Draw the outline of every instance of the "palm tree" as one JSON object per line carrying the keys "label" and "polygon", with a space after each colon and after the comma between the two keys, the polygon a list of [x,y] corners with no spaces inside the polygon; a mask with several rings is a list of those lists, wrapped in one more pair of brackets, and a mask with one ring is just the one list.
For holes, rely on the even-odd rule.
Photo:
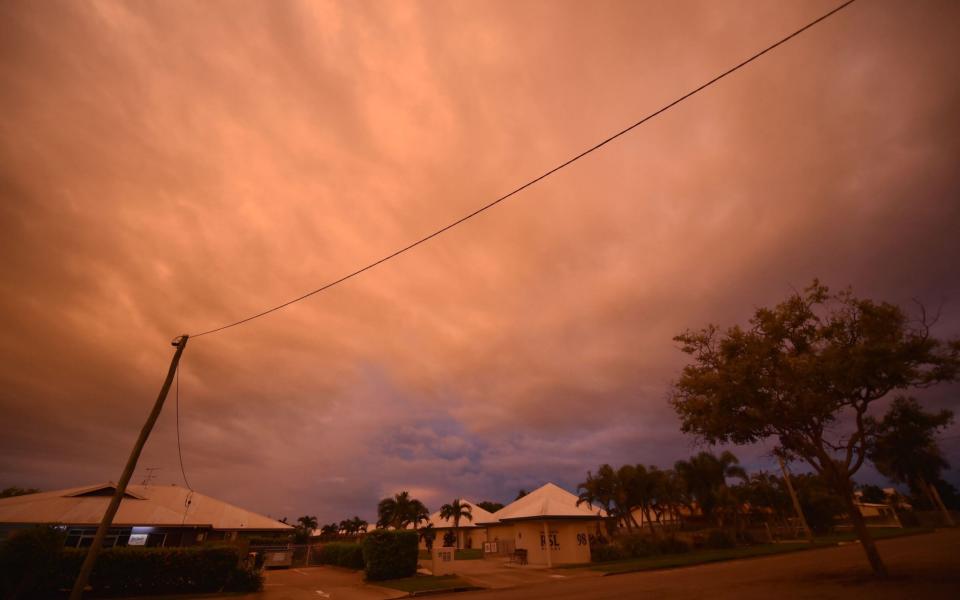
{"label": "palm tree", "polygon": [[[589,471],[586,480],[578,485],[578,498],[577,505],[585,503],[600,507],[607,513],[606,527],[610,535],[614,534],[618,523],[623,516],[615,503],[616,497],[616,474],[610,465],[604,463],[598,470],[596,475]],[[632,524],[627,524],[628,530],[632,530]]]}
{"label": "palm tree", "polygon": [[459,527],[461,518],[466,518],[472,522],[472,508],[468,503],[462,502],[459,498],[454,500],[449,504],[444,504],[440,509],[440,515],[441,519],[448,520],[453,519],[454,524],[454,528],[457,533],[456,545],[459,550],[461,543]]}
{"label": "palm tree", "polygon": [[314,516],[305,515],[300,517],[297,519],[298,525],[295,531],[295,536],[298,542],[303,543],[309,540],[311,533],[318,528],[318,519]]}
{"label": "palm tree", "polygon": [[340,527],[337,523],[330,523],[322,526],[321,529],[321,535],[325,537],[330,537],[335,536],[339,533]]}
{"label": "palm tree", "polygon": [[402,529],[411,524],[417,529],[419,523],[429,518],[429,512],[423,503],[410,497],[409,492],[404,491],[391,498],[383,498],[378,505],[378,516],[377,527],[383,528],[390,527],[397,529]]}
{"label": "palm tree", "polygon": [[728,451],[724,451],[719,457],[704,451],[686,461],[676,461],[675,470],[684,482],[689,493],[696,501],[705,517],[716,522],[719,527],[724,527],[724,512],[736,511],[735,500],[726,483],[727,478],[737,477],[743,480],[747,479],[746,471],[740,466],[737,457]]}
{"label": "palm tree", "polygon": [[424,541],[425,546],[428,552],[432,551],[433,545],[437,534],[432,523],[419,530],[419,538]]}
{"label": "palm tree", "polygon": [[357,536],[363,533],[365,533],[368,526],[368,522],[362,519],[355,515],[352,519],[348,520],[348,525],[351,535]]}

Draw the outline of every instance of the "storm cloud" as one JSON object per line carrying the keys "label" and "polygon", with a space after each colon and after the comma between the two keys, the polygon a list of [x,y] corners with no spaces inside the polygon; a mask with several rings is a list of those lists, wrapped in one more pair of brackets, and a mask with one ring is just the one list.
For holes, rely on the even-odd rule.
{"label": "storm cloud", "polygon": [[[590,156],[441,237],[329,291],[244,326],[189,341],[178,386],[183,455],[190,483],[198,490],[278,517],[317,514],[323,522],[356,514],[371,519],[378,498],[407,488],[432,508],[456,496],[504,501],[549,479],[571,487],[600,462],[672,463],[693,451],[664,398],[684,358],[671,338],[685,328],[745,321],[754,307],[776,302],[814,278],[913,309],[913,300],[942,309],[937,335],[960,335],[960,111],[958,3],[882,1],[859,2],[751,65]],[[55,488],[115,479],[162,381],[175,335],[205,331],[280,303],[365,265],[479,207],[684,93],[828,10],[835,2],[741,2],[4,2],[0,8],[0,247],[1,257],[0,484]],[[158,483],[179,482],[173,393],[137,472],[156,466]],[[929,406],[954,406],[959,389],[945,386],[926,394]],[[737,449],[752,468],[771,468],[763,447]],[[944,443],[953,462],[960,462],[956,428]]]}

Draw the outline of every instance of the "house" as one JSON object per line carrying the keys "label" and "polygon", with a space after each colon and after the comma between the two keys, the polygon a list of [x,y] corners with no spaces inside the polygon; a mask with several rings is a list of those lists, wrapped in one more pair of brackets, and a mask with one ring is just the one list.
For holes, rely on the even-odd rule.
{"label": "house", "polygon": [[[486,540],[486,528],[478,523],[489,522],[492,518],[492,514],[468,500],[460,499],[460,503],[470,506],[471,512],[471,519],[463,517],[460,520],[458,531],[454,532],[457,536],[456,548],[481,548]],[[444,535],[455,530],[453,519],[442,519],[439,510],[430,515],[428,522],[418,525],[420,529],[432,525],[436,535],[435,547],[442,545]],[[425,542],[421,539],[420,544],[421,548],[425,548]]]}
{"label": "house", "polygon": [[[291,533],[293,528],[289,525],[176,485],[128,485],[103,546],[188,546],[216,540],[232,541],[242,537],[281,535]],[[62,527],[67,533],[66,545],[70,547],[85,547],[91,544],[97,528],[116,489],[113,483],[95,485],[0,499],[0,540],[20,528],[43,524],[52,524]]]}
{"label": "house", "polygon": [[551,567],[555,565],[590,563],[590,538],[598,532],[603,511],[587,503],[578,503],[578,496],[552,483],[548,483],[492,514],[489,518],[473,519],[476,525],[484,526],[486,531],[485,553],[511,554],[518,550],[524,550],[529,564]]}

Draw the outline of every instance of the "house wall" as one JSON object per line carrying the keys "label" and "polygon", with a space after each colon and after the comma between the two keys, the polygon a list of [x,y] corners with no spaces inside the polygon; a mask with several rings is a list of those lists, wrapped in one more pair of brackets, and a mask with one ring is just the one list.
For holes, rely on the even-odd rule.
{"label": "house wall", "polygon": [[[589,563],[590,559],[589,535],[595,527],[594,522],[583,520],[566,520],[562,521],[545,521],[550,538],[550,557],[552,565]],[[546,565],[548,552],[544,537],[544,521],[518,521],[512,525],[515,548],[527,550],[527,559],[529,564]]]}
{"label": "house wall", "polygon": [[[467,548],[482,549],[484,543],[487,539],[486,530],[481,527],[465,527],[460,529],[460,548]],[[435,528],[436,536],[434,543],[434,547],[439,547],[443,545],[443,536],[454,528]],[[425,541],[421,537],[419,544],[419,549],[426,549]]]}

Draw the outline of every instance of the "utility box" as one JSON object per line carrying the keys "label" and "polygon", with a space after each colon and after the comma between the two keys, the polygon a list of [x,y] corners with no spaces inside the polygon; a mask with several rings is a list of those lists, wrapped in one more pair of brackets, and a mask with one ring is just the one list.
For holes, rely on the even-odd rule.
{"label": "utility box", "polygon": [[439,548],[434,548],[432,558],[433,565],[431,570],[434,576],[450,575],[454,573],[455,554],[455,549],[448,547],[441,547]]}

